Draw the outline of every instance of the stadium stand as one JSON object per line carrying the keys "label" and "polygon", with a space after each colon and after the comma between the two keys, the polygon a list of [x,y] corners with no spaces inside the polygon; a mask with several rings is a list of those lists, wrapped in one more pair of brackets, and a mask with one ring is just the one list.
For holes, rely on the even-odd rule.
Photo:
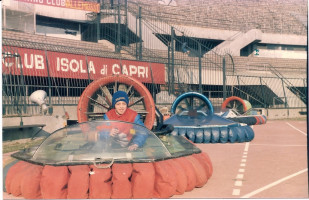
{"label": "stadium stand", "polygon": [[3,41],[3,45],[9,45],[21,47],[38,49],[55,51],[59,52],[68,53],[80,54],[84,55],[84,54],[93,56],[108,57],[113,58],[122,56],[127,59],[132,59],[132,56],[128,55],[124,53],[120,54],[114,52],[114,47],[107,43],[108,42],[102,43],[96,43],[84,41],[78,41],[71,39],[66,39],[60,38],[41,35],[36,35],[25,33],[10,31],[3,30],[2,33]]}
{"label": "stadium stand", "polygon": [[168,6],[156,3],[158,1],[145,0],[134,0],[145,8],[147,8],[144,14],[151,13],[151,14],[155,13],[159,15],[164,19],[176,24],[185,24],[189,23],[198,26],[228,30],[237,30],[244,31],[252,29],[260,29],[264,32],[273,33],[281,33],[306,35],[307,29],[305,25],[299,20],[292,16],[298,13],[298,16],[303,17],[307,16],[307,2],[302,0],[281,2],[273,0],[267,1],[252,1],[248,0],[242,1],[233,0],[213,1],[209,0],[197,1],[182,0],[177,2],[177,6]]}

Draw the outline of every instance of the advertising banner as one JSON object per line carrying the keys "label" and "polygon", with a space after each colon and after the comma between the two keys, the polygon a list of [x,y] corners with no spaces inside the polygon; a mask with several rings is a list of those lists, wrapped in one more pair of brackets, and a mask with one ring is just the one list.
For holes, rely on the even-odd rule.
{"label": "advertising banner", "polygon": [[135,78],[145,83],[150,83],[165,84],[165,65],[161,63],[153,63],[129,60],[123,60],[90,56],[56,52],[32,49],[3,46],[3,49],[12,49],[15,53],[7,52],[3,52],[2,67],[2,73],[6,74],[30,76],[39,76],[48,77],[48,76],[61,78],[84,79],[89,79],[93,80],[98,79],[107,75],[118,74],[124,74]]}
{"label": "advertising banner", "polygon": [[65,8],[82,10],[94,12],[99,13],[100,11],[100,4],[95,2],[91,2],[82,0],[14,0],[17,1],[29,3],[42,5],[49,6],[60,7]]}

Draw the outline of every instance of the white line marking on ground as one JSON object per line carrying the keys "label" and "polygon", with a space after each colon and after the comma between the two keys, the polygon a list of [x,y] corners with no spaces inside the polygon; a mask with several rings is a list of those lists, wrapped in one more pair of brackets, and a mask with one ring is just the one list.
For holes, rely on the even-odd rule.
{"label": "white line marking on ground", "polygon": [[274,186],[280,184],[280,183],[285,181],[296,176],[301,174],[309,170],[308,169],[308,168],[305,169],[298,172],[285,177],[274,182],[265,186],[254,191],[241,197],[242,198],[249,198],[257,194]]}
{"label": "white line marking on ground", "polygon": [[242,181],[238,180],[237,182],[236,180],[234,185],[237,186],[242,186]]}
{"label": "white line marking on ground", "polygon": [[285,147],[307,147],[307,145],[287,145],[283,144],[283,145],[278,144],[280,145],[274,144],[251,144],[251,146],[265,146],[269,147],[270,146]]}
{"label": "white line marking on ground", "polygon": [[293,128],[306,136],[308,135],[304,132],[300,130],[294,126],[287,122],[286,122],[289,126]]}
{"label": "white line marking on ground", "polygon": [[245,172],[245,169],[241,168],[237,171],[244,173],[242,172]]}
{"label": "white line marking on ground", "polygon": [[[241,160],[240,164],[241,168],[238,169],[239,174],[237,174],[236,179],[234,183],[234,186],[239,187],[241,187],[243,184],[243,180],[245,169],[241,167],[245,167],[246,165],[246,163],[247,159],[246,159],[248,152],[249,146],[249,142],[246,142],[243,154],[243,158]],[[232,195],[237,196],[235,195],[240,195],[240,189],[236,189],[234,188],[232,192]]]}
{"label": "white line marking on ground", "polygon": [[236,179],[243,179],[244,175],[242,174],[237,174]]}
{"label": "white line marking on ground", "polygon": [[249,148],[249,142],[246,142],[244,151],[247,152]]}
{"label": "white line marking on ground", "polygon": [[236,196],[237,194],[237,196],[240,195],[240,189],[233,189],[233,191],[232,195]]}

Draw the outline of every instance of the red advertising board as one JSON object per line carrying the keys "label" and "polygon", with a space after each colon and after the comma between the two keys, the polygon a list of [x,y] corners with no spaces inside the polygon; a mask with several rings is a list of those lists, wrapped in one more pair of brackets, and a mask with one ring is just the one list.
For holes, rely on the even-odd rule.
{"label": "red advertising board", "polygon": [[42,5],[58,7],[74,9],[89,11],[95,12],[98,13],[100,12],[100,4],[95,2],[91,2],[82,0],[14,0],[17,1],[29,3]]}
{"label": "red advertising board", "polygon": [[123,60],[80,55],[48,51],[32,49],[22,48],[3,46],[3,49],[14,49],[15,57],[9,52],[3,52],[2,67],[2,74],[9,74],[20,75],[21,73],[25,76],[40,76],[47,77],[48,73],[52,77],[82,79],[87,79],[89,78],[93,80],[98,79],[107,75],[118,74],[124,74],[135,78],[145,83],[150,83],[165,84],[165,65],[160,63],[153,63],[128,60]]}

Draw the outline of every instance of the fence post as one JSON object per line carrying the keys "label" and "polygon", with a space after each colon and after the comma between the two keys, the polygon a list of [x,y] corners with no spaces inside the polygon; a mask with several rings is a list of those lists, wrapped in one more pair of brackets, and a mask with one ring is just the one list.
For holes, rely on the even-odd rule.
{"label": "fence post", "polygon": [[[100,40],[100,23],[101,17],[100,13],[101,12],[97,13],[97,18],[96,22],[97,28],[97,38],[96,36],[97,42]],[[100,0],[97,0],[97,3],[100,3]]]}
{"label": "fence post", "polygon": [[239,88],[240,84],[240,79],[239,81],[240,78],[238,74],[237,76],[237,84]]}
{"label": "fence post", "polygon": [[171,78],[172,90],[172,94],[175,94],[175,80],[174,73],[175,75],[174,70],[175,70],[174,67],[174,54],[175,48],[174,50],[175,44],[175,32],[173,27],[171,27],[171,57],[172,55],[171,59],[172,63],[171,64]]}
{"label": "fence post", "polygon": [[127,0],[125,0],[125,29],[126,27],[125,32],[125,38],[126,46],[129,46],[128,35],[128,4]]}
{"label": "fence post", "polygon": [[198,43],[198,49],[199,53],[198,57],[199,61],[199,93],[202,93],[202,71],[201,67],[202,69],[201,62],[201,55],[202,57],[201,49],[201,45],[199,41]]}
{"label": "fence post", "polygon": [[88,78],[88,84],[92,83],[91,82],[90,80],[91,80],[89,72],[89,68],[87,55],[85,55],[86,61],[87,72]]}
{"label": "fence post", "polygon": [[265,97],[264,89],[263,88],[262,77],[260,77],[260,82],[262,94],[264,106],[264,108],[266,108]]}
{"label": "fence post", "polygon": [[[303,79],[304,87],[305,88],[307,88],[307,90],[305,90],[305,97],[309,98],[308,97],[307,95],[308,93],[308,89],[306,85],[306,79]],[[307,100],[306,101],[307,103]]]}
{"label": "fence post", "polygon": [[284,86],[284,82],[282,78],[281,79],[282,83],[282,87],[284,95],[285,101],[285,108],[289,107],[288,106],[287,102],[287,98]]}
{"label": "fence post", "polygon": [[223,57],[223,63],[222,61],[223,67],[222,65],[223,73],[223,102],[226,98],[226,68],[225,57]]}
{"label": "fence post", "polygon": [[6,19],[7,18],[6,15],[6,6],[2,4],[3,10],[3,14],[2,15],[3,17],[2,22],[2,26],[3,30],[7,30],[7,26]]}
{"label": "fence post", "polygon": [[138,15],[139,21],[139,39],[140,37],[139,44],[139,60],[142,60],[142,24],[141,19],[142,21],[141,11],[141,7],[139,7],[139,17]]}
{"label": "fence post", "polygon": [[[23,68],[20,55],[18,53],[17,55],[19,62],[19,64],[17,62],[16,68],[18,68],[18,64],[19,66],[20,65],[21,83],[19,83],[19,79],[17,77],[17,87],[15,93],[16,91],[16,99],[15,97],[16,101],[17,111],[19,115],[21,120],[20,122],[20,126],[23,126],[23,119],[22,117],[23,109],[20,109],[19,106],[19,97],[24,96],[26,95],[24,93],[22,96],[20,86],[24,86],[25,85],[23,81],[23,70],[22,70]],[[25,108],[25,104],[24,103],[23,108]],[[24,97],[22,100],[23,101]]]}
{"label": "fence post", "polygon": [[121,49],[121,37],[120,39],[121,35],[121,22],[120,7],[120,0],[118,0],[118,10],[117,8],[118,16],[118,20],[117,35],[117,47],[116,52],[119,53],[120,53]]}
{"label": "fence post", "polygon": [[46,49],[45,51],[46,63],[47,72],[48,76],[48,83],[49,93],[48,91],[49,95],[48,93],[49,97],[49,104],[48,113],[51,114],[52,114],[53,111],[51,105],[52,105],[51,96],[51,91],[52,93],[51,88],[51,79],[49,69],[49,63]]}
{"label": "fence post", "polygon": [[[138,22],[139,18],[138,20],[139,16],[136,16],[136,21],[135,25],[136,31],[135,29],[135,34],[138,35],[137,32],[138,34]],[[138,51],[137,42],[135,42],[135,53],[136,59],[137,61],[139,56],[138,55]]]}
{"label": "fence post", "polygon": [[170,70],[171,66],[170,61],[171,60],[170,56],[171,46],[170,48],[170,43],[168,43],[168,64],[167,68],[168,72],[168,94],[170,95],[172,91],[171,90],[171,76],[172,78],[171,73],[171,68]]}

